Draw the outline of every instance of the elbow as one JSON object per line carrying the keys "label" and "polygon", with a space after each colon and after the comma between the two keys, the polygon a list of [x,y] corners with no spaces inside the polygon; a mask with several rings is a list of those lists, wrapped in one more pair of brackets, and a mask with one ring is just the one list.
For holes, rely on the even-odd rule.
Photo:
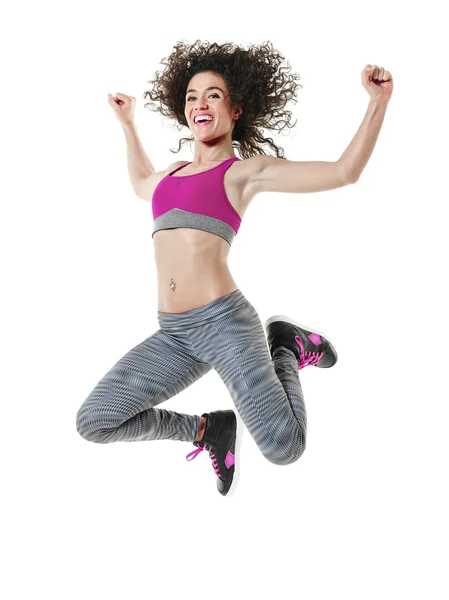
{"label": "elbow", "polygon": [[354,184],[358,181],[361,174],[362,173],[357,173],[353,171],[349,171],[351,172],[347,173],[347,178],[348,184]]}
{"label": "elbow", "polygon": [[345,180],[345,185],[350,185],[354,184],[358,181],[359,177],[360,176],[350,175]]}
{"label": "elbow", "polygon": [[342,185],[349,185],[357,182],[359,175],[356,174],[354,170],[351,169],[349,165],[344,162],[340,160],[336,162],[337,166],[340,180],[342,183]]}

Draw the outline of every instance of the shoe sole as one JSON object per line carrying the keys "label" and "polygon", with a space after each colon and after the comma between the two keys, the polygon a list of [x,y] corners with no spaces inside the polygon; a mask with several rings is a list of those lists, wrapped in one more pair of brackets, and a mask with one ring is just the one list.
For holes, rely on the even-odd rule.
{"label": "shoe sole", "polygon": [[234,456],[235,458],[233,479],[230,488],[225,497],[231,497],[234,495],[240,476],[240,455],[241,443],[243,435],[244,424],[240,416],[237,411],[234,411],[236,416],[236,428],[235,451]]}
{"label": "shoe sole", "polygon": [[270,324],[274,322],[279,320],[284,321],[297,326],[303,329],[312,333],[316,333],[323,337],[334,347],[332,340],[328,336],[328,335],[316,329],[300,323],[296,321],[290,317],[283,315],[276,315],[266,320],[264,324],[265,328]]}

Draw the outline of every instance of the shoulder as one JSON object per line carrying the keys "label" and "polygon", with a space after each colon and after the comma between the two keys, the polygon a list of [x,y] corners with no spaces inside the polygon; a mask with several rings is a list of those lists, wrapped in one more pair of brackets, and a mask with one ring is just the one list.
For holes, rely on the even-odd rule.
{"label": "shoulder", "polygon": [[188,164],[189,161],[181,160],[182,161],[177,161],[169,165],[168,166],[163,173],[167,174],[171,171],[175,169],[180,166]]}
{"label": "shoulder", "polygon": [[243,183],[248,184],[254,183],[258,180],[261,171],[264,167],[266,163],[265,159],[270,158],[264,155],[256,155],[249,158],[236,161],[233,165],[234,176]]}
{"label": "shoulder", "polygon": [[[273,157],[265,155],[256,155],[246,159],[240,159],[233,164],[233,173],[240,179],[247,181],[252,181],[256,180],[260,172],[264,167]],[[189,161],[181,160],[183,161],[178,161],[171,164],[162,173],[166,174],[180,166],[188,164]]]}
{"label": "shoulder", "polygon": [[160,181],[179,166],[183,165],[188,163],[188,161],[176,161],[168,166],[167,168],[161,171],[155,172],[146,178],[141,181],[138,187],[138,191],[137,196],[142,199],[149,201],[152,201],[153,193]]}

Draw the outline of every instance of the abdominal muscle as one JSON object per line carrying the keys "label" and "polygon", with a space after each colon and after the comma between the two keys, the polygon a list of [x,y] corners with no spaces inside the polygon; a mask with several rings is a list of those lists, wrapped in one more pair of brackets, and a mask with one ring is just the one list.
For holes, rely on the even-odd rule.
{"label": "abdominal muscle", "polygon": [[230,246],[226,240],[215,234],[199,230],[187,228],[177,228],[157,231],[154,235],[154,249],[157,272],[158,292],[158,311],[168,313],[181,313],[201,307],[223,296],[234,292],[238,287],[231,274],[227,262]]}
{"label": "abdominal muscle", "polygon": [[[188,228],[174,228],[157,231],[153,237],[158,287],[158,311],[168,313],[178,313],[185,312],[201,307],[238,289],[227,264],[230,247],[229,243],[222,237],[206,231]],[[223,182],[226,194],[231,204],[242,219],[256,191],[250,181],[251,168],[247,160],[234,163],[225,173]]]}

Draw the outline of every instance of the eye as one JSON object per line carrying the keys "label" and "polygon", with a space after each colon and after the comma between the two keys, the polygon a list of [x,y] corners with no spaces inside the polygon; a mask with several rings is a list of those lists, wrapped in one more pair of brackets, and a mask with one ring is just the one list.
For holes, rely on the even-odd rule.
{"label": "eye", "polygon": [[[211,94],[210,93],[209,97],[214,96],[218,97],[219,99],[219,95],[215,93]],[[186,100],[189,101],[193,98],[197,98],[195,97],[191,96]]]}

